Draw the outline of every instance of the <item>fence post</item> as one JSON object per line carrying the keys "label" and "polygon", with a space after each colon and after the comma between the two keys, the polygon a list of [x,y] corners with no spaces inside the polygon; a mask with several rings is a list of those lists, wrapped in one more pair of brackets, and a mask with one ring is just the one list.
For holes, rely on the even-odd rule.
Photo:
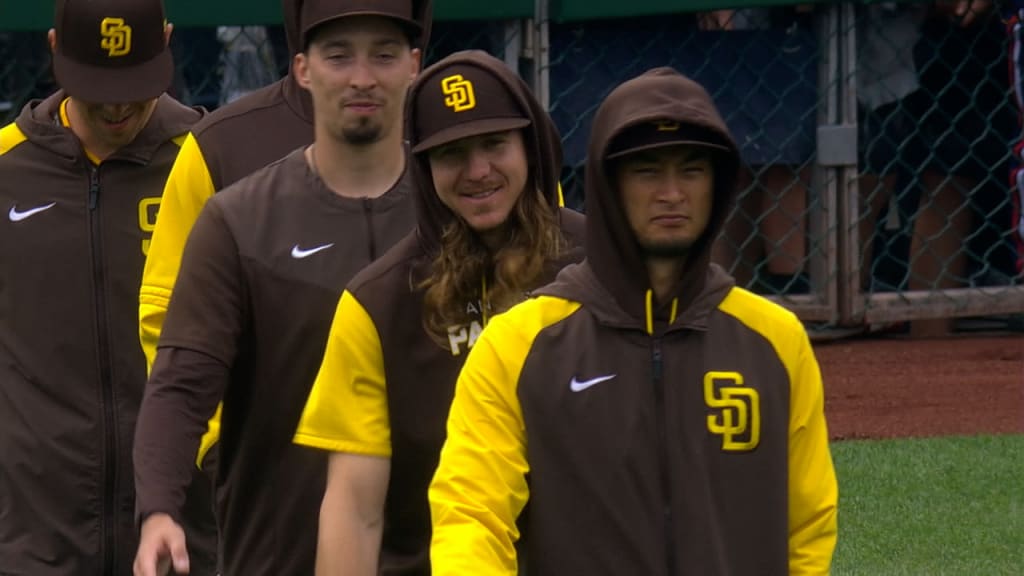
{"label": "fence post", "polygon": [[861,284],[862,242],[859,232],[861,197],[859,186],[859,160],[856,154],[859,147],[857,140],[859,136],[857,104],[857,70],[858,66],[856,34],[857,22],[856,6],[852,3],[845,2],[837,7],[840,11],[839,25],[841,59],[839,92],[840,96],[840,118],[843,125],[852,127],[851,134],[855,144],[853,161],[837,167],[839,207],[838,219],[839,225],[838,291],[839,305],[839,324],[844,325],[862,324],[864,320],[864,301]]}
{"label": "fence post", "polygon": [[520,61],[524,54],[523,31],[527,21],[521,20],[508,20],[504,23],[503,34],[504,62],[512,70],[521,74]]}
{"label": "fence post", "polygon": [[531,84],[535,95],[545,110],[550,110],[550,84],[549,80],[550,64],[549,10],[549,0],[535,0],[533,26],[533,34],[532,75]]}
{"label": "fence post", "polygon": [[834,4],[827,7],[817,21],[821,57],[819,61],[818,88],[819,95],[816,162],[814,166],[812,180],[816,201],[809,203],[808,237],[822,242],[817,250],[812,250],[813,257],[808,261],[811,292],[822,297],[820,302],[828,311],[828,323],[834,323],[839,317],[838,305],[836,207],[839,193],[836,166],[842,153],[838,149],[844,134],[835,130],[840,123],[840,101],[837,87],[840,83],[840,14],[843,6]]}

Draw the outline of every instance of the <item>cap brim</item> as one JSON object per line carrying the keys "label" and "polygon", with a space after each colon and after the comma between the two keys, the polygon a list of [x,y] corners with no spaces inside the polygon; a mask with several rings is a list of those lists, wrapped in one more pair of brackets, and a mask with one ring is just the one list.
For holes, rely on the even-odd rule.
{"label": "cap brim", "polygon": [[159,96],[170,87],[174,70],[173,60],[169,49],[165,49],[162,53],[150,60],[141,64],[117,68],[100,67],[81,63],[68,58],[60,52],[55,53],[53,59],[54,74],[59,85],[70,96],[90,103],[111,104],[130,103],[150,100]]}
{"label": "cap brim", "polygon": [[513,118],[490,118],[457,124],[439,131],[416,145],[412,149],[413,153],[419,153],[460,139],[489,133],[500,132],[524,127],[532,123],[528,118],[517,117]]}
{"label": "cap brim", "polygon": [[687,140],[679,140],[677,141],[666,141],[658,142],[637,146],[612,153],[605,156],[606,159],[611,159],[618,158],[638,152],[667,147],[683,145],[696,146],[729,152],[730,149],[726,146],[719,144],[705,141]]}
{"label": "cap brim", "polygon": [[423,28],[419,22],[399,16],[388,12],[367,10],[349,12],[333,15],[315,22],[305,27],[301,34],[301,40],[303,48],[308,47],[310,35],[314,30],[323,25],[340,19],[358,16],[373,16],[386,18],[394,22],[405,29],[415,38],[422,34]]}

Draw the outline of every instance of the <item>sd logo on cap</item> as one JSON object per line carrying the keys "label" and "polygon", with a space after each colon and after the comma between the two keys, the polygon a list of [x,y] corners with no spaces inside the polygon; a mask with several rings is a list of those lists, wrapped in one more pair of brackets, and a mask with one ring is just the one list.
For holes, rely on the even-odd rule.
{"label": "sd logo on cap", "polygon": [[447,97],[445,100],[445,105],[451,108],[456,112],[460,112],[474,108],[476,104],[475,96],[472,83],[464,79],[462,75],[457,74],[444,78],[441,82],[442,91]]}
{"label": "sd logo on cap", "polygon": [[173,62],[167,43],[165,12],[162,0],[57,0],[55,7],[55,39],[53,66],[57,82],[70,96],[87,102],[107,104],[138,102],[158,97],[170,86],[173,74]]}
{"label": "sd logo on cap", "polygon": [[498,78],[481,67],[462,62],[429,70],[430,77],[422,79],[424,88],[417,93],[414,108],[411,142],[413,152],[418,153],[465,137],[525,127],[531,123],[527,115]]}

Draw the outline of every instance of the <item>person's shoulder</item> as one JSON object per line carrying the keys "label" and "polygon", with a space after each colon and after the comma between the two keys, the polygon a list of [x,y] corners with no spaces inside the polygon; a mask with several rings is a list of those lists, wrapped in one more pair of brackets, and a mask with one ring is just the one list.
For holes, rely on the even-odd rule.
{"label": "person's shoulder", "polygon": [[167,94],[163,94],[158,100],[151,121],[151,125],[156,132],[157,137],[162,140],[170,140],[180,147],[185,138],[195,125],[203,119],[207,112],[203,108],[188,106]]}
{"label": "person's shoulder", "polygon": [[287,187],[301,186],[305,181],[303,174],[306,165],[302,149],[297,149],[283,157],[232,183],[214,195],[208,202],[215,202],[228,210],[233,210],[265,200],[272,196],[276,196],[288,193]]}
{"label": "person's shoulder", "polygon": [[254,123],[259,123],[266,119],[271,130],[270,122],[279,122],[282,114],[295,116],[297,121],[301,120],[291,110],[284,96],[283,84],[288,78],[284,78],[246,95],[209,113],[193,127],[192,131],[194,136],[201,144],[218,140],[242,128],[249,130]]}
{"label": "person's shoulder", "polygon": [[781,338],[789,339],[798,337],[803,338],[806,333],[805,327],[795,313],[781,305],[763,296],[754,293],[740,287],[732,287],[718,306],[720,311],[736,319],[755,332],[773,342]]}
{"label": "person's shoulder", "polygon": [[532,341],[543,331],[569,318],[582,307],[581,303],[558,296],[546,295],[541,295],[529,298],[493,318],[487,327],[495,337],[506,338],[512,337]]}
{"label": "person's shoulder", "polygon": [[[67,95],[59,90],[43,99],[34,99],[25,104],[14,120],[0,130],[0,156],[7,158],[13,156],[7,154],[16,148],[29,154],[17,154],[19,158],[33,164],[41,159],[44,164],[51,163],[54,155],[71,160],[78,158],[81,148],[80,144],[70,131],[55,121],[61,103]],[[24,146],[27,142],[33,146]]]}
{"label": "person's shoulder", "polygon": [[27,136],[19,127],[16,122],[12,122],[0,128],[0,157],[9,152],[27,140]]}

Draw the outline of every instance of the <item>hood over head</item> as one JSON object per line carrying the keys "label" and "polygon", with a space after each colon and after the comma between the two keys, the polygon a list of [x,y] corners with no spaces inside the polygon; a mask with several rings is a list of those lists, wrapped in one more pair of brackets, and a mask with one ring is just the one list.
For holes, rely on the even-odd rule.
{"label": "hood over head", "polygon": [[430,148],[462,138],[487,133],[522,128],[530,173],[528,182],[539,189],[553,210],[558,210],[558,182],[562,166],[562,151],[560,137],[549,116],[520,77],[502,61],[482,51],[470,50],[452,54],[424,70],[412,85],[406,101],[405,121],[407,134],[414,154],[411,168],[417,183],[417,233],[428,254],[436,254],[440,247],[443,231],[456,216],[438,197],[432,179],[428,154]]}
{"label": "hood over head", "polygon": [[[609,94],[595,114],[585,169],[586,241],[587,261],[597,279],[626,313],[635,318],[646,316],[645,299],[650,283],[643,253],[629,224],[609,160],[640,150],[677,144],[694,144],[708,147],[713,151],[714,193],[712,213],[707,228],[691,249],[684,272],[674,286],[670,300],[676,297],[683,308],[693,302],[705,287],[713,242],[720,232],[735,196],[740,157],[737,147],[725,123],[708,93],[701,85],[670,68],[662,67],[653,69],[620,85]],[[657,317],[668,316],[662,308]]]}

